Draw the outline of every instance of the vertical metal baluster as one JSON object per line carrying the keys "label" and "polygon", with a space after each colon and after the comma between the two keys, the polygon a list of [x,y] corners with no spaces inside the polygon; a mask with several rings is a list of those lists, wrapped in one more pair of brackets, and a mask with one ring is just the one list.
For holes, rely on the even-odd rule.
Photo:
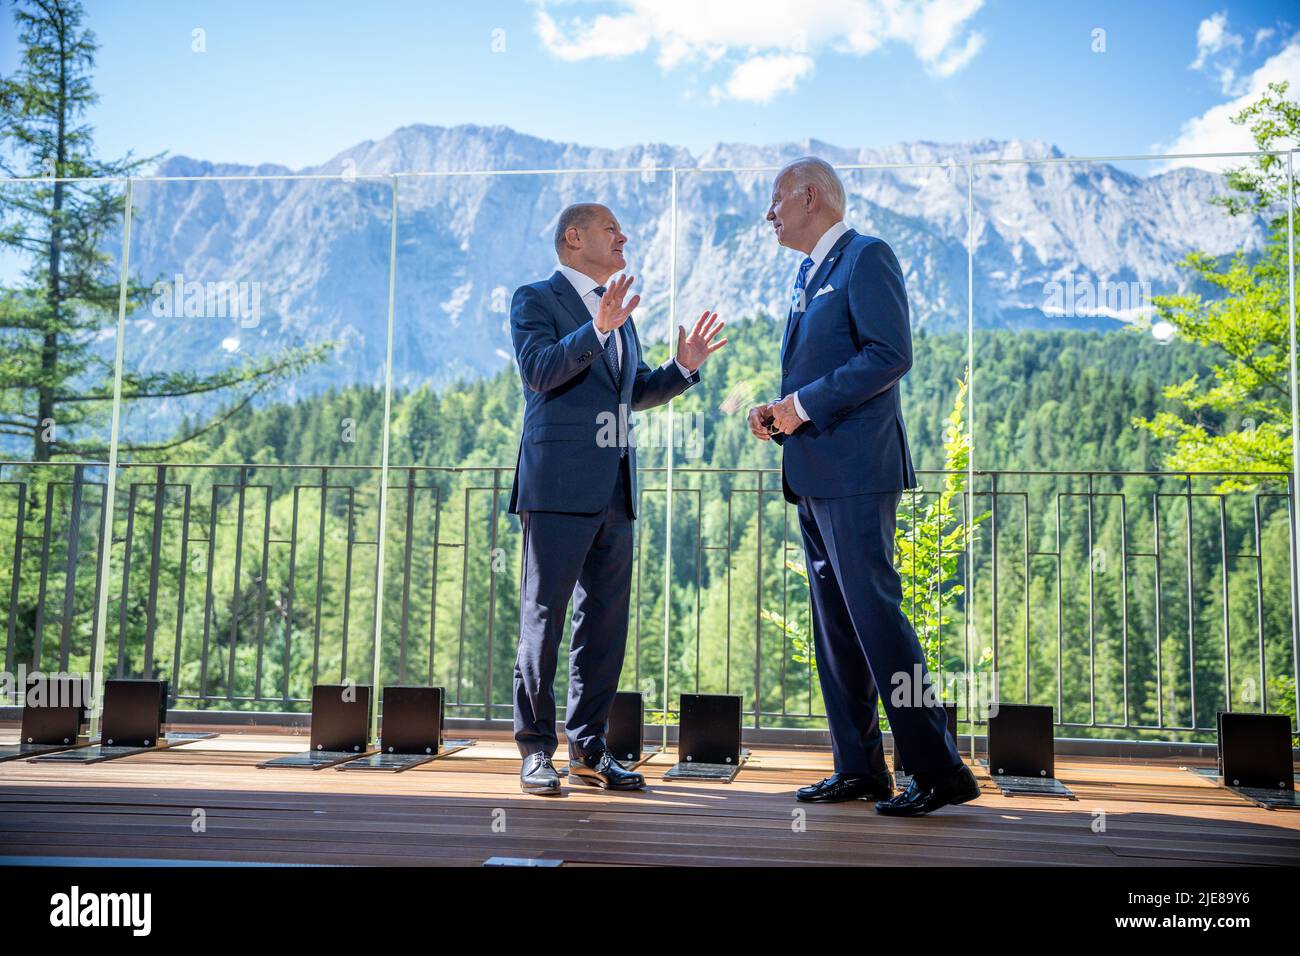
{"label": "vertical metal baluster", "polygon": [[1266,666],[1264,638],[1264,629],[1262,535],[1260,505],[1260,495],[1257,493],[1252,496],[1252,505],[1254,540],[1253,559],[1255,563],[1256,579],[1256,600],[1259,679],[1261,713],[1268,713],[1268,689],[1265,670]]}
{"label": "vertical metal baluster", "polygon": [[[760,471],[757,476],[756,513],[757,532],[756,536],[755,635],[754,705],[756,722],[754,726],[758,726],[757,716],[759,709],[759,691],[760,679],[759,674],[761,638],[761,610],[763,556],[762,552],[763,540],[763,508],[764,476]],[[730,661],[728,661],[728,692],[730,692]]]}
{"label": "vertical metal baluster", "polygon": [[119,628],[116,678],[125,678],[126,636],[129,609],[129,581],[132,565],[132,553],[135,511],[137,507],[138,485],[131,484],[128,491],[127,522],[124,545],[122,572],[122,588],[119,607]]}
{"label": "vertical metal baluster", "polygon": [[[696,490],[697,512],[697,528],[695,552],[695,596],[696,600],[695,617],[695,642],[698,649],[702,641],[702,608],[703,564],[705,556],[703,540],[703,525],[704,519],[701,489],[697,486]],[[696,480],[701,484],[706,480],[701,474]],[[784,701],[784,675],[782,681]]]}
{"label": "vertical metal baluster", "polygon": [[1229,555],[1227,541],[1225,497],[1221,494],[1216,496],[1219,504],[1219,533],[1221,552],[1221,580],[1222,620],[1224,631],[1224,681],[1225,703],[1227,711],[1232,711],[1231,672],[1231,647],[1230,640],[1231,630],[1229,613],[1228,562]]}
{"label": "vertical metal baluster", "polygon": [[270,483],[264,487],[264,505],[260,578],[258,585],[259,602],[256,638],[256,651],[255,674],[253,695],[256,700],[262,700],[262,683],[264,664],[264,649],[268,611],[268,587],[270,575],[269,560],[273,490]]}
{"label": "vertical metal baluster", "polygon": [[438,580],[440,545],[441,485],[435,485],[433,489],[434,495],[434,526],[432,564],[428,665],[429,683],[433,685],[435,677],[436,627]]}
{"label": "vertical metal baluster", "polygon": [[398,683],[405,683],[407,676],[407,646],[409,626],[413,549],[414,526],[415,468],[407,468],[406,497],[404,516],[403,570],[401,615],[399,629],[399,646]]}
{"label": "vertical metal baluster", "polygon": [[498,540],[500,481],[500,470],[494,467],[490,511],[489,589],[487,633],[487,655],[486,684],[484,693],[485,703],[485,719],[492,720],[494,659],[495,597],[497,575],[495,559]]}
{"label": "vertical metal baluster", "polygon": [[457,704],[463,703],[463,675],[464,653],[466,592],[468,585],[468,560],[470,528],[469,511],[470,492],[468,487],[462,488],[463,498],[462,553],[462,572],[460,597],[457,660]]}
{"label": "vertical metal baluster", "polygon": [[246,466],[240,466],[238,474],[238,496],[232,601],[230,632],[227,662],[227,674],[226,701],[233,701],[235,694],[237,652],[240,626],[240,614],[242,602],[242,572],[243,568],[242,555],[246,509],[246,495],[248,475]]}
{"label": "vertical metal baluster", "polygon": [[203,630],[203,640],[201,654],[200,687],[200,697],[207,698],[208,665],[211,629],[215,614],[213,591],[213,584],[220,487],[214,480],[211,492],[205,575],[205,592]]}
{"label": "vertical metal baluster", "polygon": [[[166,465],[158,465],[155,471],[154,503],[150,539],[150,562],[148,588],[146,604],[146,625],[144,659],[142,669],[144,677],[151,677],[154,670],[154,645],[157,615],[157,604],[161,559],[161,550],[165,496]],[[175,674],[171,683],[175,684]]]}
{"label": "vertical metal baluster", "polygon": [[[297,550],[299,531],[299,511],[302,487],[295,483],[292,492],[291,532],[289,566],[288,591],[283,631],[284,641],[282,660],[282,679],[281,702],[287,711],[290,699],[291,647],[294,632],[294,610],[296,591]],[[313,677],[316,670],[313,664]]]}
{"label": "vertical metal baluster", "polygon": [[[1288,481],[1288,506],[1290,517],[1290,537],[1292,624],[1293,699],[1300,702],[1300,615],[1300,563],[1297,559],[1297,547],[1295,495],[1300,481],[1300,377],[1298,373],[1296,326],[1295,185],[1294,165],[1295,149],[1287,153],[1287,216],[1288,222],[1287,243],[1288,265],[1288,320],[1292,456],[1292,469]],[[1300,707],[1296,707],[1296,726],[1300,729]]]}
{"label": "vertical metal baluster", "polygon": [[[1000,587],[998,538],[999,540],[998,507],[999,496],[998,485],[999,472],[989,472],[991,501],[990,514],[991,577],[991,631],[996,660],[1000,655],[998,650],[1000,646],[1000,616],[999,597]],[[1028,690],[1027,663],[1026,659],[1025,685],[1023,702],[1029,703]]]}
{"label": "vertical metal baluster", "polygon": [[11,578],[9,610],[8,614],[5,668],[8,673],[15,673],[16,618],[20,595],[22,556],[24,544],[25,518],[27,507],[26,492],[27,484],[19,481],[16,485],[18,491],[17,514],[15,526],[13,571]]}
{"label": "vertical metal baluster", "polygon": [[[104,551],[112,545],[107,536],[107,492],[106,487],[101,499],[96,555],[97,568],[104,568]],[[101,602],[101,596],[107,593],[107,579],[97,573],[95,581],[94,609],[92,616],[92,634],[98,635],[101,610],[106,614],[107,608],[106,602]],[[94,675],[99,673],[100,654],[104,651],[100,641],[96,639],[91,644],[89,674]]]}
{"label": "vertical metal baluster", "polygon": [[[780,555],[782,582],[781,592],[782,598],[782,620],[788,623],[786,600],[789,578],[788,558],[789,548],[789,531],[786,512],[783,506],[782,513]],[[788,631],[784,625],[781,630],[781,660],[782,664],[780,698],[781,704],[780,717],[788,717],[787,701],[788,693],[787,687],[788,665],[790,658],[790,651],[787,639]],[[702,527],[703,519],[703,505],[701,500],[700,510]]]}
{"label": "vertical metal baluster", "polygon": [[65,569],[63,613],[61,622],[60,671],[67,672],[70,652],[72,625],[75,614],[75,589],[80,548],[81,515],[84,481],[84,464],[76,464],[74,468],[72,497],[68,533],[68,540]]}
{"label": "vertical metal baluster", "polygon": [[1087,538],[1089,645],[1089,726],[1096,726],[1096,640],[1095,617],[1095,579],[1094,556],[1095,551],[1094,512],[1095,490],[1093,473],[1089,472],[1087,476],[1087,514],[1086,518]]}
{"label": "vertical metal baluster", "polygon": [[351,591],[353,556],[355,534],[356,484],[349,483],[346,489],[347,494],[345,550],[345,567],[343,597],[344,602],[341,635],[340,683],[348,680],[348,642],[350,629]]}
{"label": "vertical metal baluster", "polygon": [[[635,622],[634,645],[634,672],[635,688],[639,693],[641,689],[641,607],[644,594],[643,585],[643,570],[645,549],[642,536],[638,532],[634,538],[634,547],[633,562],[636,569],[636,600],[634,606]],[[638,480],[636,495],[636,514],[642,515],[643,488]],[[521,547],[521,561],[525,558]]]}
{"label": "vertical metal baluster", "polygon": [[1028,502],[1028,491],[1021,499],[1023,515],[1023,553],[1022,557],[1023,567],[1022,573],[1023,577],[1024,619],[1024,650],[1027,688],[1032,688],[1030,669],[1031,656],[1030,649],[1030,610],[1029,589],[1031,577],[1030,556],[1030,522]]}
{"label": "vertical metal baluster", "polygon": [[[32,662],[33,669],[40,669],[42,665],[46,599],[48,591],[48,577],[50,548],[44,545],[41,549],[41,555]],[[43,545],[51,540],[54,488],[58,485],[52,480],[46,482],[45,506],[42,541]]]}
{"label": "vertical metal baluster", "polygon": [[1061,502],[1062,494],[1058,491],[1055,496],[1056,538],[1055,554],[1056,571],[1057,625],[1056,631],[1057,643],[1057,660],[1056,664],[1057,684],[1057,710],[1058,720],[1065,721],[1063,686],[1063,670],[1064,666],[1063,643],[1064,616],[1063,611],[1063,575],[1064,571],[1062,541],[1062,523]]}
{"label": "vertical metal baluster", "polygon": [[1160,494],[1158,490],[1152,494],[1153,512],[1153,538],[1155,603],[1154,612],[1156,681],[1157,685],[1157,727],[1164,727],[1163,710],[1162,633],[1162,558],[1160,516]]}
{"label": "vertical metal baluster", "polygon": [[323,574],[325,551],[327,545],[326,524],[328,477],[328,468],[322,468],[320,480],[318,539],[315,584],[315,613],[313,643],[312,674],[312,686],[319,682],[319,661],[321,640],[323,605]]}
{"label": "vertical metal baluster", "polygon": [[187,481],[183,486],[183,507],[182,532],[178,581],[177,612],[172,666],[171,695],[173,704],[181,692],[182,639],[185,613],[185,600],[189,555],[188,551],[190,530],[191,502],[191,485]]}
{"label": "vertical metal baluster", "polygon": [[1194,579],[1193,544],[1193,525],[1191,475],[1184,475],[1185,491],[1184,495],[1186,518],[1185,530],[1186,546],[1187,615],[1189,662],[1189,700],[1191,711],[1190,728],[1197,728],[1195,679],[1196,675]]}
{"label": "vertical metal baluster", "polygon": [[1129,618],[1127,564],[1128,558],[1127,509],[1127,495],[1123,492],[1120,497],[1121,517],[1120,531],[1121,535],[1120,557],[1122,626],[1122,657],[1124,726],[1129,727],[1131,722],[1130,711],[1129,676]]}
{"label": "vertical metal baluster", "polygon": [[[729,664],[731,656],[732,632],[732,566],[734,554],[731,543],[733,539],[734,527],[733,521],[732,498],[728,497],[727,558],[726,589],[727,594],[726,611],[727,626],[724,653],[724,659],[727,669],[727,685],[729,688]],[[697,643],[695,651],[695,672],[694,693],[700,693],[701,689],[700,679],[701,669],[701,646]]]}

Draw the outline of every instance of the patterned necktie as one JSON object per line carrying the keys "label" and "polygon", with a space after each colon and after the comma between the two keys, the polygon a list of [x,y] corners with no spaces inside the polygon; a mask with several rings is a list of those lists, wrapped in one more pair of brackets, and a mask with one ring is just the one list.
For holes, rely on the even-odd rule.
{"label": "patterned necktie", "polygon": [[[606,338],[603,354],[616,383],[621,383],[620,368],[615,337],[619,332],[616,328]],[[627,442],[619,441],[620,459],[627,456]],[[602,297],[606,290],[605,286],[596,286],[593,290],[598,298]]]}
{"label": "patterned necktie", "polygon": [[800,266],[791,299],[791,305],[783,337],[782,348],[782,354],[784,355],[794,317],[805,310],[806,302],[805,284],[810,270],[814,261],[809,257],[805,257]]}
{"label": "patterned necktie", "polygon": [[813,264],[813,260],[807,256],[801,263],[792,295],[791,307],[792,313],[800,313],[806,309],[805,285],[809,272]]}
{"label": "patterned necktie", "polygon": [[[603,353],[616,382],[620,382],[620,368],[615,337],[618,333],[617,328],[606,337]],[[599,299],[607,291],[605,286],[596,286],[593,291]]]}

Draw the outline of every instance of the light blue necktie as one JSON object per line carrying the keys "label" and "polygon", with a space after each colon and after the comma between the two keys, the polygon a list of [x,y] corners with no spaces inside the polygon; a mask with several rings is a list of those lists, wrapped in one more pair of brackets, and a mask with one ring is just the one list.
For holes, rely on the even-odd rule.
{"label": "light blue necktie", "polygon": [[792,313],[797,313],[805,310],[805,284],[810,270],[814,262],[810,257],[806,257],[801,263],[792,295],[791,308]]}
{"label": "light blue necktie", "polygon": [[791,299],[791,306],[783,336],[782,349],[783,356],[787,345],[792,324],[795,316],[805,310],[806,297],[805,292],[805,284],[810,270],[813,264],[811,257],[806,257],[800,265]]}

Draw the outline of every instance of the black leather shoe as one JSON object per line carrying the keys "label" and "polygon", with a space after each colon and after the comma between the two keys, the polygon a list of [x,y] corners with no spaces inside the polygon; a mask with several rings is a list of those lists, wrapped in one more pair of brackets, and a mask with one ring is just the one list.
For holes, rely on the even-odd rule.
{"label": "black leather shoe", "polygon": [[561,786],[560,779],[549,755],[543,752],[536,752],[524,757],[520,775],[521,790],[526,793],[544,795],[559,795]]}
{"label": "black leather shoe", "polygon": [[805,802],[835,802],[859,799],[874,800],[888,800],[893,794],[893,783],[891,774],[887,771],[874,775],[854,775],[837,773],[815,784],[801,788],[796,791],[796,799]]}
{"label": "black leather shoe", "polygon": [[911,784],[905,792],[889,800],[876,803],[875,810],[885,815],[912,816],[927,814],[944,806],[962,804],[978,798],[981,792],[978,782],[968,767],[963,764],[948,771],[941,771],[937,774],[914,776]]}
{"label": "black leather shoe", "polygon": [[624,769],[608,750],[597,756],[589,758],[571,757],[568,767],[568,779],[570,783],[612,790],[635,790],[644,789],[645,783],[642,774]]}

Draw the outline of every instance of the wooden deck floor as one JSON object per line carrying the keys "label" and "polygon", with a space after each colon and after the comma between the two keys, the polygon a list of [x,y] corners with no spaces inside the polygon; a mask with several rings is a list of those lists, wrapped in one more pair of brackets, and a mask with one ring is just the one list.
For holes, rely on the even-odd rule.
{"label": "wooden deck floor", "polygon": [[[807,865],[997,865],[1020,864],[1110,866],[1204,864],[1300,865],[1300,811],[1263,810],[1170,762],[1058,757],[1058,777],[1077,794],[1078,800],[1002,796],[980,766],[981,800],[911,821],[882,818],[865,802],[824,806],[796,804],[791,791],[830,772],[829,753],[760,747],[732,784],[664,781],[672,756],[659,754],[644,765],[649,791],[618,795],[567,786],[561,798],[528,797],[517,790],[518,757],[508,739],[483,734],[475,747],[401,774],[256,769],[255,764],[271,755],[305,749],[304,736],[229,734],[171,750],[86,767],[16,761],[0,765],[0,857],[178,860],[255,863],[480,865],[489,857],[550,858],[570,864]],[[193,832],[198,810],[205,819],[206,832]],[[1097,830],[1098,811],[1104,811],[1104,830]]]}

